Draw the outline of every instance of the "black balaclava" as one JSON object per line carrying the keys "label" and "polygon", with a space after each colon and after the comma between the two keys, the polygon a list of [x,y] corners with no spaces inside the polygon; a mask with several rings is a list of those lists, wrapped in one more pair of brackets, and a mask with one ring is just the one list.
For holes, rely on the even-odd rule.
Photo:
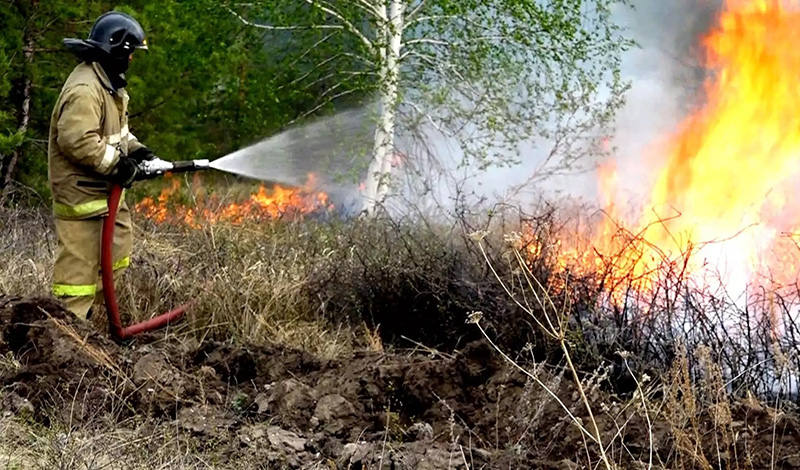
{"label": "black balaclava", "polygon": [[97,62],[102,67],[115,91],[127,86],[127,82],[124,74],[127,70],[129,65],[129,57],[113,58],[108,53],[88,42],[78,39],[65,39],[64,44],[79,60],[89,63]]}
{"label": "black balaclava", "polygon": [[114,89],[117,90],[128,85],[125,77],[125,73],[129,65],[129,56],[114,58],[109,57],[103,60],[98,61],[101,66],[107,75]]}

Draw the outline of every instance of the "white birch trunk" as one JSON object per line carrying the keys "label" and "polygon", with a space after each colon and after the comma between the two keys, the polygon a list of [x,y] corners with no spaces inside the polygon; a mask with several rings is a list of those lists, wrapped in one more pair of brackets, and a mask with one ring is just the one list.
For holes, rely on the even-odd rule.
{"label": "white birch trunk", "polygon": [[389,0],[388,17],[385,4],[380,10],[383,42],[381,46],[379,75],[381,82],[380,92],[381,114],[376,131],[373,152],[373,157],[369,167],[365,183],[365,191],[363,203],[363,211],[368,215],[374,215],[378,207],[382,205],[388,195],[394,149],[395,123],[398,95],[398,86],[400,71],[400,55],[404,24],[404,0]]}

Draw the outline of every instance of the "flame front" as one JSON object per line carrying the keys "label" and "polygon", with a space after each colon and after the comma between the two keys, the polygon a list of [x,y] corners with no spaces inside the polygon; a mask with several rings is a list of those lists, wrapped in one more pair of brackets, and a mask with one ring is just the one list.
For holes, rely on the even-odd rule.
{"label": "flame front", "polygon": [[[194,194],[194,203],[190,206],[176,201],[181,187],[181,179],[171,177],[171,185],[164,188],[158,198],[146,197],[135,206],[137,210],[156,223],[182,223],[194,228],[199,228],[205,223],[213,224],[220,222],[239,224],[249,220],[258,220],[273,219],[286,216],[293,217],[328,211],[334,209],[326,193],[315,190],[316,182],[313,175],[309,175],[306,184],[300,188],[285,188],[277,184],[269,190],[262,184],[256,193],[250,195],[248,199],[242,202],[219,203],[213,198],[208,199],[199,194]],[[201,187],[199,176],[195,175],[194,187]]]}
{"label": "flame front", "polygon": [[[796,283],[799,251],[789,236],[800,223],[800,204],[793,204],[794,188],[798,176],[800,155],[800,12],[788,2],[759,0],[727,0],[715,28],[703,41],[707,67],[712,76],[706,81],[704,105],[684,120],[668,141],[665,164],[658,170],[649,199],[632,220],[622,218],[614,205],[616,188],[615,169],[608,166],[602,168],[599,176],[608,218],[597,227],[589,243],[595,251],[579,246],[562,254],[568,258],[580,252],[582,258],[559,262],[612,272],[612,278],[625,276],[636,290],[652,289],[653,273],[666,261],[681,264],[685,273],[701,278],[700,270],[711,269],[720,274],[720,280],[729,288],[745,287],[756,279],[785,285]],[[628,228],[628,236],[619,236],[618,221]]]}

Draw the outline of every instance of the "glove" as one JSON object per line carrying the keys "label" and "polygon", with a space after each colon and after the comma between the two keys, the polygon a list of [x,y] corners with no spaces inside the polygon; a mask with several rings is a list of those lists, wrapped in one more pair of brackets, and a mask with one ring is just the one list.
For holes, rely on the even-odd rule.
{"label": "glove", "polygon": [[156,155],[148,148],[143,146],[129,154],[128,157],[132,158],[137,164],[146,161],[150,161],[156,158]]}
{"label": "glove", "polygon": [[110,174],[112,181],[121,185],[125,188],[130,188],[138,173],[138,163],[132,158],[123,156]]}

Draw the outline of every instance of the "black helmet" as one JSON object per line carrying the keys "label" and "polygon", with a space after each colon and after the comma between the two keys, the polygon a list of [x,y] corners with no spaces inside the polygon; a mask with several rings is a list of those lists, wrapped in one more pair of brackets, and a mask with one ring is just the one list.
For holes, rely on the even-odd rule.
{"label": "black helmet", "polygon": [[102,66],[111,82],[111,86],[115,89],[123,88],[127,84],[124,74],[128,70],[129,56],[137,49],[148,49],[143,29],[137,21],[128,15],[120,12],[112,11],[100,16],[95,22],[90,32],[88,39],[84,40],[67,38],[62,41],[66,47],[81,60],[89,63],[96,62]]}
{"label": "black helmet", "polygon": [[127,57],[137,49],[147,49],[144,30],[136,20],[127,14],[115,11],[110,11],[100,16],[95,22],[90,32],[89,37],[86,42],[104,51],[112,58],[118,58]]}

